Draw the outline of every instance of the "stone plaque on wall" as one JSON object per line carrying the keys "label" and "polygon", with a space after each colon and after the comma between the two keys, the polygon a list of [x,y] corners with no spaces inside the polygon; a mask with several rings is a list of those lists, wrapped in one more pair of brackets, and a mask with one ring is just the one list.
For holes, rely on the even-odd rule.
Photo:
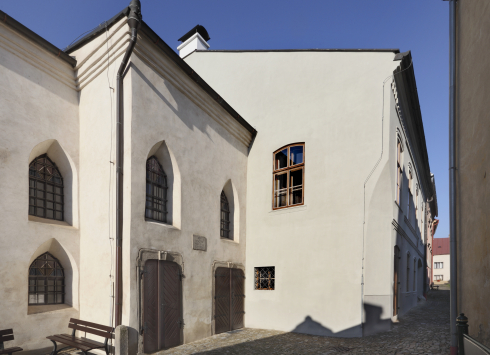
{"label": "stone plaque on wall", "polygon": [[206,251],[207,249],[207,240],[205,237],[201,236],[193,235],[193,249],[196,250]]}

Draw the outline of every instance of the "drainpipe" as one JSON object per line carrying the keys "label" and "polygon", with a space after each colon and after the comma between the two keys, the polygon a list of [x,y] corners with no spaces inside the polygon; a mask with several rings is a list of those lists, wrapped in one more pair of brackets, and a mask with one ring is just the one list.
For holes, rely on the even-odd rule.
{"label": "drainpipe", "polygon": [[130,57],[132,53],[137,40],[137,32],[142,20],[141,9],[141,5],[139,0],[132,0],[129,6],[130,10],[128,17],[128,24],[131,30],[131,38],[117,74],[117,114],[117,124],[116,143],[117,147],[116,164],[117,168],[116,177],[116,187],[117,191],[116,204],[117,208],[116,223],[116,251],[115,306],[115,327],[121,325],[122,315],[122,243],[123,221],[123,171],[124,141],[123,137],[124,131],[124,123],[123,110],[124,106],[123,89],[123,75]]}
{"label": "drainpipe", "polygon": [[457,310],[457,273],[456,242],[457,238],[456,231],[456,212],[455,208],[456,188],[456,147],[455,124],[455,110],[456,106],[455,99],[456,89],[455,85],[456,71],[456,67],[455,63],[456,57],[456,30],[455,26],[456,18],[456,0],[450,0],[450,69],[449,128],[449,193],[450,215],[450,278],[451,282],[450,293],[450,322],[451,344],[451,355],[456,355],[458,351],[458,341],[456,324]]}

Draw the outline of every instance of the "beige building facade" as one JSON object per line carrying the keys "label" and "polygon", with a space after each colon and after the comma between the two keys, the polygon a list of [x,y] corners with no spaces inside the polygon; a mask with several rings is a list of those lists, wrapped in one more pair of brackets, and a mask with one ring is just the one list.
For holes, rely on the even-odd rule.
{"label": "beige building facade", "polygon": [[490,346],[490,311],[488,307],[488,296],[490,292],[490,240],[487,235],[489,227],[487,222],[490,209],[488,194],[490,190],[487,168],[490,162],[489,147],[490,123],[486,107],[490,93],[490,79],[489,62],[485,59],[488,48],[486,44],[490,38],[490,4],[485,1],[457,0],[456,5],[456,113],[456,182],[455,210],[457,270],[457,312],[466,314],[469,321],[469,335],[488,347]]}
{"label": "beige building facade", "polygon": [[[331,336],[361,336],[384,330],[422,299],[427,289],[427,232],[437,213],[434,181],[430,171],[411,55],[397,50],[223,52],[219,51],[195,51],[183,59],[143,22],[123,80],[124,154],[122,269],[122,323],[130,328],[132,353],[143,354],[245,326]],[[116,202],[116,73],[130,39],[126,8],[109,22],[62,51],[0,11],[6,21],[0,23],[0,73],[6,79],[0,87],[0,206],[2,210],[0,228],[2,275],[0,329],[14,328],[16,345],[28,350],[51,346],[45,336],[67,332],[68,319],[75,318],[112,326],[114,317]],[[167,325],[154,310],[151,296],[167,298],[167,285],[174,284],[173,343],[167,338],[151,344],[151,334],[159,336]],[[151,288],[155,279],[165,286]],[[206,32],[198,40],[206,41]]]}

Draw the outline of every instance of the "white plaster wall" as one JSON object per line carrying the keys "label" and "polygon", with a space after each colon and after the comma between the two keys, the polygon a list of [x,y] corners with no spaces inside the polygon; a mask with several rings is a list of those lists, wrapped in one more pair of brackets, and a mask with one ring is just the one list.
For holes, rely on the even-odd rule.
{"label": "white plaster wall", "polygon": [[[0,75],[2,79],[0,90],[0,238],[2,245],[0,252],[0,301],[0,329],[14,328],[15,341],[9,342],[8,346],[21,346],[26,350],[50,346],[51,342],[44,337],[57,333],[66,332],[69,318],[78,316],[78,285],[79,249],[78,211],[76,205],[78,190],[76,186],[79,168],[78,146],[79,142],[78,115],[78,98],[74,88],[72,68],[66,63],[48,53],[1,24],[0,29],[1,42],[0,47]],[[60,166],[66,184],[73,183],[70,195],[65,198],[66,204],[75,203],[69,224],[36,218],[28,218],[28,168],[31,155],[46,153]],[[59,259],[68,274],[66,281],[71,281],[66,301],[73,307],[28,315],[28,268],[35,257],[48,250]],[[43,149],[39,144],[49,141]],[[38,151],[33,151],[37,145]]]}
{"label": "white plaster wall", "polygon": [[[431,281],[435,282],[435,275],[442,275],[443,277],[443,282],[448,282],[450,279],[450,255],[448,254],[446,255],[434,255],[433,258],[433,280]],[[443,262],[443,268],[441,269],[436,269],[435,267],[435,263],[438,262]]]}
{"label": "white plaster wall", "polygon": [[[133,329],[138,329],[138,300],[136,271],[136,259],[140,249],[145,248],[181,253],[184,262],[183,299],[183,316],[185,324],[183,336],[186,343],[212,335],[213,275],[213,261],[221,261],[245,264],[245,219],[247,156],[247,146],[228,132],[226,127],[211,118],[207,111],[210,107],[232,126],[237,124],[232,118],[172,63],[143,38],[140,38],[133,56],[130,70],[132,87],[131,123],[127,125],[127,132],[131,132],[131,149],[126,162],[131,164],[131,173],[126,175],[131,190],[131,244],[124,244],[125,280],[124,319]],[[145,221],[144,216],[145,209],[146,161],[155,144],[163,140],[178,167],[181,187],[180,206],[173,204],[173,215],[180,213],[182,223],[176,224],[175,219],[166,224]],[[220,239],[220,193],[228,183],[233,192],[234,207],[239,220],[235,219],[235,241]],[[192,250],[193,235],[207,237],[207,251]],[[143,50],[147,51],[157,63],[157,67],[150,67],[141,58],[148,60],[149,56],[144,56]],[[192,88],[184,93],[180,90],[185,84]],[[202,95],[201,107],[195,95]]]}
{"label": "white plaster wall", "polygon": [[[390,241],[393,231],[391,156],[388,151],[391,83],[382,92],[383,80],[392,73],[397,63],[393,61],[394,53],[289,52],[225,53],[209,52],[194,52],[185,59],[194,69],[258,130],[249,159],[248,173],[247,220],[246,327],[303,331],[321,335],[361,336],[360,323],[364,321],[362,299],[381,308],[380,318],[391,318],[393,245]],[[272,151],[293,142],[305,142],[305,206],[275,211],[271,210],[272,180]],[[276,289],[272,291],[254,291],[253,267],[276,266]],[[385,150],[378,166],[366,185],[366,213],[365,248],[363,253],[364,182],[381,155],[383,137]],[[365,260],[365,286],[361,288],[363,255],[371,257]],[[384,136],[381,132],[381,112],[385,112]]]}

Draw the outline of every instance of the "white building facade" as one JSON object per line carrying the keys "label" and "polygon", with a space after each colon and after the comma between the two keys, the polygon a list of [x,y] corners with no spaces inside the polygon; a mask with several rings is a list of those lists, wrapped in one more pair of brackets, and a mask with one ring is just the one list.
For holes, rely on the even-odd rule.
{"label": "white building facade", "polygon": [[[428,202],[435,193],[431,179],[410,53],[394,50],[225,52],[198,50],[206,46],[207,32],[182,38],[184,43],[205,42],[183,59],[143,22],[123,80],[124,159],[122,243],[122,324],[129,326],[133,353],[149,353],[245,326],[331,336],[360,336],[391,328],[391,322],[414,306],[425,294],[426,276],[425,252]],[[1,329],[15,328],[15,344],[28,350],[51,346],[46,336],[66,332],[70,317],[113,326],[114,306],[117,201],[116,196],[116,73],[130,39],[126,8],[108,22],[63,51],[49,43],[1,11],[0,72],[5,79],[0,87],[0,154],[1,262],[0,291]],[[161,317],[151,299],[165,296],[166,289],[151,285],[171,285],[175,304]]]}

